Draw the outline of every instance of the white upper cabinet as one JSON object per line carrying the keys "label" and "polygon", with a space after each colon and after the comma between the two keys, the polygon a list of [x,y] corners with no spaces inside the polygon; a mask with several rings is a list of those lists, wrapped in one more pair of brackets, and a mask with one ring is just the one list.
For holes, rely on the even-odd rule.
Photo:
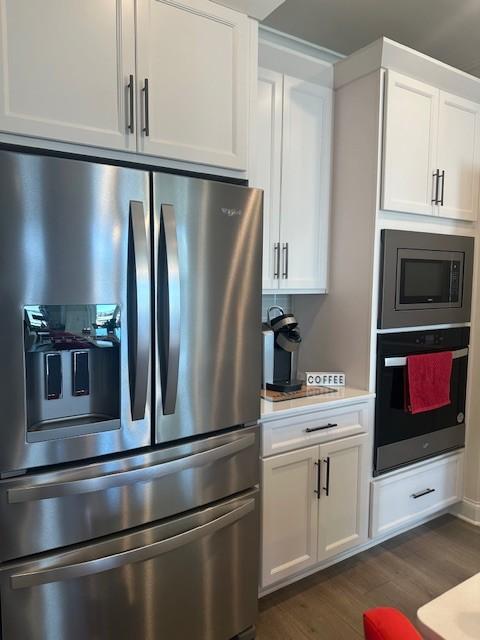
{"label": "white upper cabinet", "polygon": [[241,170],[246,170],[247,150],[247,120],[249,93],[249,22],[247,16],[206,0],[137,0],[137,32],[138,108],[141,113],[139,132],[139,151],[147,154]]}
{"label": "white upper cabinet", "polygon": [[426,84],[389,70],[387,74],[384,137],[382,208],[388,210],[433,215],[435,211],[434,194],[435,185],[434,174],[436,170],[436,143],[438,124],[438,89]]}
{"label": "white upper cabinet", "polygon": [[439,215],[446,217],[472,221],[477,220],[479,201],[480,167],[480,105],[445,92],[441,91],[439,105],[439,118],[438,167],[441,172],[439,190]]}
{"label": "white upper cabinet", "polygon": [[279,284],[281,289],[305,291],[312,290],[326,290],[328,233],[328,223],[330,195],[332,105],[332,91],[328,88],[286,76],[284,82],[283,143],[283,160],[281,190],[280,242],[281,246],[281,266]]}
{"label": "white upper cabinet", "polygon": [[264,190],[264,221],[263,244],[263,289],[273,289],[277,286],[277,282],[280,266],[280,244],[279,240],[280,218],[281,145],[282,139],[283,78],[281,74],[260,68],[258,78],[256,119],[253,138],[255,142],[255,147],[251,162],[251,184]]}
{"label": "white upper cabinet", "polygon": [[427,84],[389,70],[387,74],[384,133],[383,180],[381,208],[385,210],[432,215],[470,221],[476,220],[478,216],[480,176],[480,105],[440,90]]}
{"label": "white upper cabinet", "polygon": [[368,444],[368,435],[360,435],[329,443],[320,446],[321,484],[321,496],[319,502],[318,559],[323,560],[366,541],[368,534],[368,471],[366,463],[366,448]]}
{"label": "white upper cabinet", "polygon": [[333,93],[332,89],[265,69],[259,69],[254,143],[252,149],[250,185],[265,189],[264,209],[263,289],[271,292],[280,289],[290,293],[324,293],[327,289],[328,233],[330,198],[332,112]]}
{"label": "white upper cabinet", "polygon": [[135,74],[134,0],[44,0],[37,2],[30,0],[0,0],[0,131],[17,134],[120,149],[135,149],[135,137],[128,129],[130,113],[128,84],[131,75]]}

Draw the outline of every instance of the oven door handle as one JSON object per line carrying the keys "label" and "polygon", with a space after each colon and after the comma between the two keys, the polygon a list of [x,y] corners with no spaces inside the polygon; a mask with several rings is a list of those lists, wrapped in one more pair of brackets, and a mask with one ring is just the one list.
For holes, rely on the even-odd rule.
{"label": "oven door handle", "polygon": [[[405,366],[407,362],[407,356],[401,356],[399,357],[388,357],[384,359],[384,366],[388,368],[389,367],[398,367]],[[456,359],[468,356],[469,350],[467,347],[462,349],[458,350],[452,352],[452,358]]]}

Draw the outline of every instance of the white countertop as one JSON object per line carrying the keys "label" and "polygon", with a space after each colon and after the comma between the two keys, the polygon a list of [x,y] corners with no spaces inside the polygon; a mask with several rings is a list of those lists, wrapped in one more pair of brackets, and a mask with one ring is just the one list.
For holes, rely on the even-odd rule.
{"label": "white countertop", "polygon": [[324,409],[340,405],[355,400],[362,400],[375,397],[375,394],[367,391],[354,388],[348,387],[339,387],[335,393],[307,397],[277,402],[271,402],[267,400],[261,400],[261,417],[262,421],[267,421],[292,415],[296,415],[305,413],[309,413],[318,409]]}
{"label": "white countertop", "polygon": [[480,573],[479,573],[438,597],[418,610],[417,616],[422,634],[428,640],[478,640],[480,636]]}

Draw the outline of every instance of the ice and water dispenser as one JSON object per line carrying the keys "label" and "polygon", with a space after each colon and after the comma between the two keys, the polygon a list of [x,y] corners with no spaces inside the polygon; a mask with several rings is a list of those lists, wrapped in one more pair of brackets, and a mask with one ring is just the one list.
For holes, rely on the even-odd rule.
{"label": "ice and water dispenser", "polygon": [[31,305],[24,308],[26,398],[27,410],[27,442],[33,442],[103,431],[120,427],[120,306],[113,304],[97,305]]}

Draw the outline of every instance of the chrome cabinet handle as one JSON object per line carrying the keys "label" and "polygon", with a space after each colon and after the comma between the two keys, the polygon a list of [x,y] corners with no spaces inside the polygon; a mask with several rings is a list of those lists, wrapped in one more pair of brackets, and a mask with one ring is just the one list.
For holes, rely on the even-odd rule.
{"label": "chrome cabinet handle", "polygon": [[288,279],[288,242],[284,243],[283,242],[282,249],[282,278],[284,279]]}
{"label": "chrome cabinet handle", "polygon": [[414,499],[418,499],[419,498],[430,494],[436,491],[436,490],[431,488],[427,488],[426,490],[416,493],[412,494],[410,497]]}
{"label": "chrome cabinet handle", "polygon": [[147,77],[144,81],[144,87],[142,90],[144,94],[144,124],[143,131],[146,137],[150,135],[149,112],[149,81]]}
{"label": "chrome cabinet handle", "polygon": [[148,387],[150,341],[150,272],[148,243],[143,202],[133,201],[130,204],[130,239],[128,264],[133,273],[133,278],[129,278],[127,290],[127,304],[130,326],[128,348],[130,375],[129,379],[132,421],[143,420],[145,415]]}
{"label": "chrome cabinet handle", "polygon": [[132,135],[134,132],[134,77],[131,73],[129,77],[129,82],[127,86],[128,91],[129,95],[129,119],[127,125],[127,129]]}
{"label": "chrome cabinet handle", "polygon": [[[169,415],[175,412],[178,383],[180,350],[181,296],[178,246],[174,205],[161,204],[160,235],[158,265],[158,286],[159,298],[157,308],[161,311],[163,306],[166,305],[166,326],[163,326],[161,317],[162,313],[158,313],[158,339],[163,410],[164,415]],[[162,286],[167,288],[166,298],[160,299]],[[165,276],[162,280],[160,269],[164,269]]]}
{"label": "chrome cabinet handle", "polygon": [[281,243],[278,242],[274,243],[274,279],[279,279],[280,273],[280,244]]}
{"label": "chrome cabinet handle", "polygon": [[7,490],[7,503],[16,504],[89,493],[150,481],[188,469],[198,468],[235,455],[255,444],[255,434],[251,433],[233,441],[222,444],[214,448],[198,452],[185,457],[166,461],[156,465],[115,472],[101,476],[82,478],[60,482],[14,488]]}
{"label": "chrome cabinet handle", "polygon": [[317,478],[316,489],[314,489],[314,493],[317,495],[317,499],[320,500],[321,494],[321,462],[322,461],[318,460],[313,464],[316,466]]}
{"label": "chrome cabinet handle", "polygon": [[339,425],[336,423],[328,423],[328,424],[318,427],[313,428],[307,427],[305,430],[306,433],[310,433],[326,429],[331,428],[337,427]]}
{"label": "chrome cabinet handle", "polygon": [[432,197],[432,204],[438,205],[439,203],[439,197],[438,199],[439,193],[439,186],[440,172],[438,168],[433,174],[434,181],[435,187],[435,194],[433,199]]}
{"label": "chrome cabinet handle", "polygon": [[[10,584],[12,589],[30,588],[39,585],[79,578],[85,576],[92,575],[122,567],[128,564],[147,561],[163,554],[185,546],[234,524],[255,510],[255,500],[250,498],[239,506],[207,523],[168,538],[137,548],[93,559],[36,571],[14,574],[10,576]],[[55,561],[58,556],[54,556],[51,560]]]}
{"label": "chrome cabinet handle", "polygon": [[445,170],[443,170],[441,175],[440,177],[442,181],[441,193],[440,198],[440,203],[439,201],[440,206],[444,206],[444,200],[445,180]]}
{"label": "chrome cabinet handle", "polygon": [[327,464],[326,465],[326,483],[323,489],[325,491],[325,495],[329,497],[330,485],[330,458],[329,456],[321,461]]}

